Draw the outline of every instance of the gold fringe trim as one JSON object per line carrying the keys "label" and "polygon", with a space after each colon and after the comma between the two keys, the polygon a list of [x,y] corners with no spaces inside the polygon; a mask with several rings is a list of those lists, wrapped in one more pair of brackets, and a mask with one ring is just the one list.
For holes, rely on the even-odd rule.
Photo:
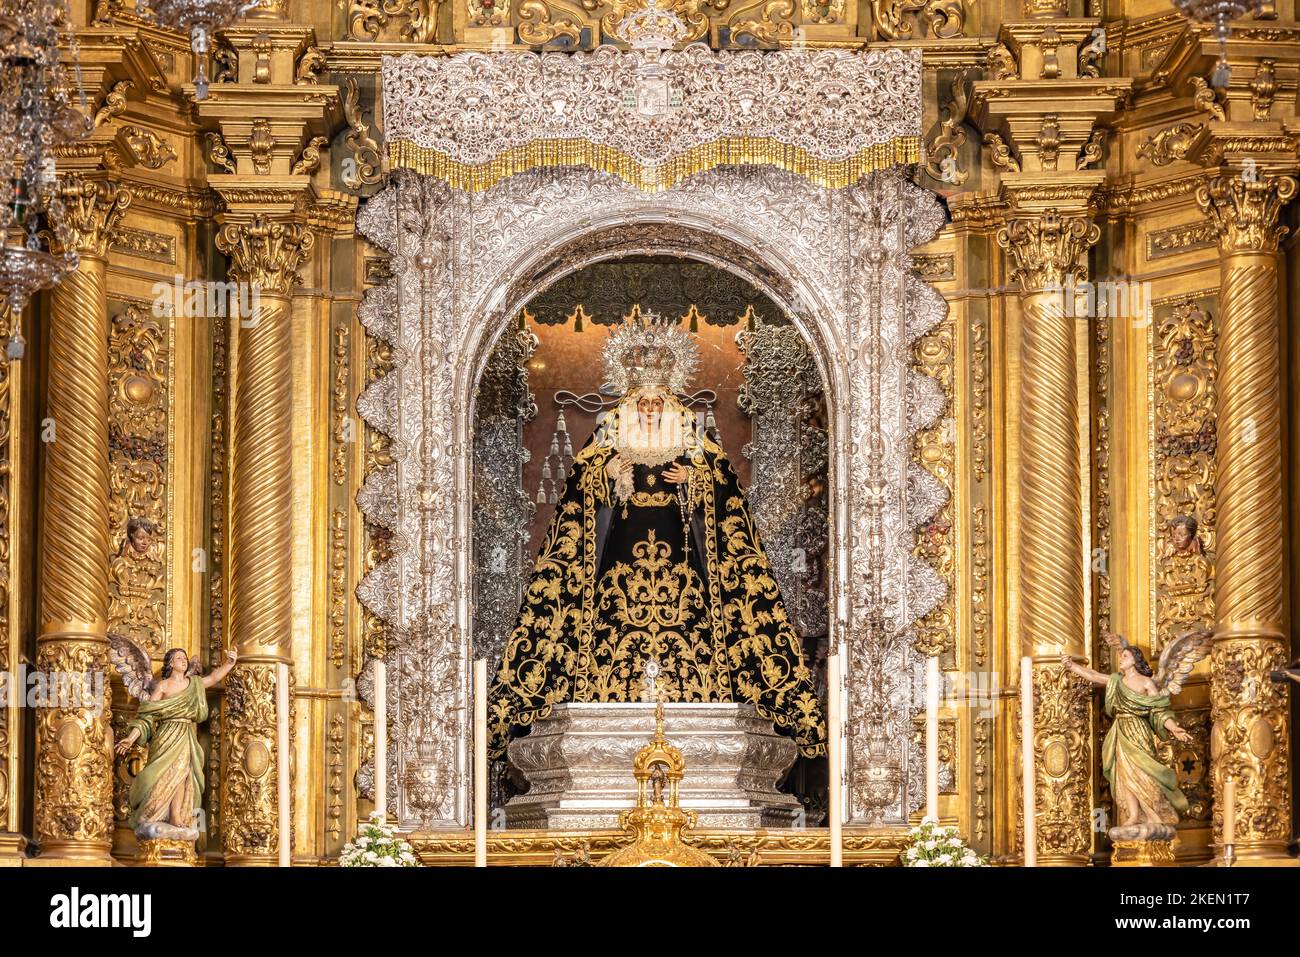
{"label": "gold fringe trim", "polygon": [[483,165],[472,165],[453,160],[438,150],[401,140],[387,145],[392,167],[409,169],[444,180],[452,188],[480,192],[517,173],[544,167],[583,166],[614,174],[627,183],[648,192],[666,191],[691,175],[726,165],[771,165],[797,174],[820,186],[834,190],[851,185],[867,174],[896,165],[919,162],[921,138],[907,135],[874,145],[846,160],[826,160],[813,157],[801,148],[766,138],[726,138],[695,147],[658,165],[648,167],[617,149],[585,140],[567,139],[539,140],[505,151]]}

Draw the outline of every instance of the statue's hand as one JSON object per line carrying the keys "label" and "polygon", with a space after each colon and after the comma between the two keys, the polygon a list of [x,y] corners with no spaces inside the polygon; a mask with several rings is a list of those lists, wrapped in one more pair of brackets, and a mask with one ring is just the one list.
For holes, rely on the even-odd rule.
{"label": "statue's hand", "polygon": [[1187,744],[1192,744],[1192,738],[1189,732],[1177,725],[1171,725],[1168,729],[1173,737],[1180,742]]}
{"label": "statue's hand", "polygon": [[678,462],[674,461],[671,466],[664,470],[663,474],[663,478],[667,481],[674,484],[680,484],[687,481],[689,477],[689,470]]}
{"label": "statue's hand", "polygon": [[226,655],[230,663],[233,665],[238,659],[237,651],[233,647],[226,650]]}
{"label": "statue's hand", "polygon": [[616,454],[607,463],[605,470],[610,480],[617,481],[622,473],[629,471],[632,467],[632,463],[622,459],[621,455]]}
{"label": "statue's hand", "polygon": [[133,731],[130,735],[118,741],[115,747],[116,754],[120,756],[126,754],[134,744],[138,737],[138,731]]}
{"label": "statue's hand", "polygon": [[1066,670],[1073,671],[1075,664],[1072,657],[1067,653],[1063,653],[1060,657],[1060,661],[1062,665]]}

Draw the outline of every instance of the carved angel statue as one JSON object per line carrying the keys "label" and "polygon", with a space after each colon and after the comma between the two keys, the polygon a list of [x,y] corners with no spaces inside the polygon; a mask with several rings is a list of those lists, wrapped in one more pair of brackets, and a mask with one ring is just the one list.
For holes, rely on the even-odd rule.
{"label": "carved angel statue", "polygon": [[1172,840],[1173,828],[1189,804],[1179,788],[1175,771],[1161,763],[1156,744],[1171,737],[1188,744],[1192,737],[1174,719],[1170,701],[1198,662],[1210,653],[1212,633],[1203,628],[1182,634],[1165,645],[1155,677],[1141,650],[1116,633],[1108,637],[1119,670],[1108,676],[1074,662],[1068,655],[1062,655],[1062,663],[1069,671],[1105,688],[1104,709],[1114,720],[1103,742],[1102,761],[1120,817],[1120,826],[1109,831],[1113,840]]}
{"label": "carved angel statue", "polygon": [[132,640],[117,634],[109,634],[111,660],[123,678],[126,690],[140,701],[136,715],[126,724],[130,732],[116,743],[116,754],[123,755],[138,743],[148,747],[147,762],[132,784],[129,796],[130,824],[140,839],[196,840],[199,835],[195,822],[201,806],[204,783],[202,750],[198,742],[197,725],[209,716],[205,690],[223,680],[238,659],[235,650],[226,650],[227,660],[207,676],[201,675],[198,661],[190,659],[184,650],[175,647],[165,653],[159,678],[154,678],[149,654]]}

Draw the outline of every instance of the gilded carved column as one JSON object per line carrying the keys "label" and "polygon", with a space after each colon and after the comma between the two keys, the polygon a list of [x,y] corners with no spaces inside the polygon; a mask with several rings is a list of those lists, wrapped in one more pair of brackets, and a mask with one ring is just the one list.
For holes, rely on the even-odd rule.
{"label": "gilded carved column", "polygon": [[293,600],[292,505],[292,351],[291,292],[298,281],[297,270],[314,239],[301,225],[257,216],[223,225],[216,244],[231,260],[231,276],[241,284],[241,296],[256,303],[254,316],[241,315],[236,325],[231,398],[230,629],[241,659],[227,682],[223,723],[223,769],[220,800],[223,844],[228,865],[273,865],[282,836],[277,833],[276,664],[291,661]]}
{"label": "gilded carved column", "polygon": [[108,861],[113,823],[112,804],[113,743],[109,710],[110,695],[107,647],[109,537],[108,319],[106,295],[106,253],[110,232],[131,200],[128,192],[108,183],[70,177],[59,186],[65,210],[61,239],[81,256],[79,265],[54,288],[49,337],[48,396],[42,439],[45,443],[37,668],[66,676],[58,684],[65,692],[53,707],[38,709],[36,725],[35,831],[42,857]]}
{"label": "gilded carved column", "polygon": [[1014,278],[1021,282],[1021,392],[1019,411],[1021,466],[1019,478],[1021,654],[1033,657],[1037,851],[1040,864],[1086,864],[1091,850],[1091,756],[1088,689],[1060,666],[1063,652],[1086,661],[1083,562],[1080,533],[1082,511],[1077,341],[1073,308],[1067,310],[1063,285],[1086,278],[1085,253],[1099,236],[1099,228],[1083,216],[1048,211],[1036,216],[1012,219],[998,234],[998,243],[1012,254]]}
{"label": "gilded carved column", "polygon": [[1286,666],[1286,535],[1283,499],[1281,356],[1277,250],[1280,236],[1279,212],[1297,191],[1294,178],[1268,175],[1217,175],[1198,190],[1197,199],[1217,228],[1220,257],[1220,346],[1217,551],[1215,601],[1217,618],[1211,681],[1211,740],[1215,842],[1222,841],[1224,779],[1234,779],[1236,851],[1242,862],[1283,860],[1292,822],[1286,687],[1269,681],[1269,672]]}

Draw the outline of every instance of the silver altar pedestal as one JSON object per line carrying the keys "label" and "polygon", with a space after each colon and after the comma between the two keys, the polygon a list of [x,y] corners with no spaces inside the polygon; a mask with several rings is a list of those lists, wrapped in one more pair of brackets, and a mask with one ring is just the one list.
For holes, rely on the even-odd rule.
{"label": "silver altar pedestal", "polygon": [[[512,798],[505,807],[506,827],[529,829],[598,829],[617,828],[619,811],[633,807],[636,793],[632,769],[634,757],[655,732],[654,705],[647,703],[568,703],[556,705],[549,717],[535,722],[528,736],[515,739],[508,746],[509,761],[529,780],[529,793]],[[796,760],[797,748],[792,740],[775,732],[771,722],[758,716],[751,705],[673,703],[665,705],[665,735],[684,755],[686,772],[680,787],[681,807],[698,812],[698,827],[733,829],[792,826],[800,816],[801,806],[793,796],[777,791],[777,786]]]}

